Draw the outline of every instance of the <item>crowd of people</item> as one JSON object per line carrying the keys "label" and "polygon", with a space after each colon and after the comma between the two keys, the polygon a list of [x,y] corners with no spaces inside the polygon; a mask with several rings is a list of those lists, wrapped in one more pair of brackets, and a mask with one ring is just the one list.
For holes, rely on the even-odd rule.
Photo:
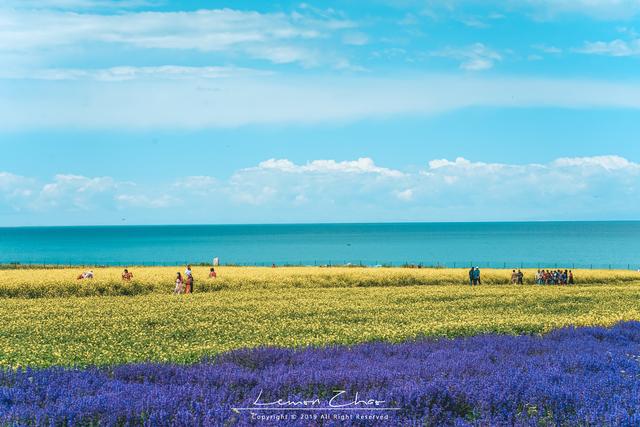
{"label": "crowd of people", "polygon": [[[538,285],[571,285],[575,284],[574,277],[572,270],[562,269],[550,270],[538,269],[534,278],[534,283]],[[471,286],[477,285],[481,284],[481,275],[479,267],[471,267],[468,273],[469,275],[469,282]],[[524,273],[519,269],[513,269],[509,283],[523,285],[524,283]]]}
{"label": "crowd of people", "polygon": [[543,284],[554,284],[571,285],[575,283],[573,274],[572,270],[560,270],[539,270],[536,272],[535,279],[536,284],[542,285]]}

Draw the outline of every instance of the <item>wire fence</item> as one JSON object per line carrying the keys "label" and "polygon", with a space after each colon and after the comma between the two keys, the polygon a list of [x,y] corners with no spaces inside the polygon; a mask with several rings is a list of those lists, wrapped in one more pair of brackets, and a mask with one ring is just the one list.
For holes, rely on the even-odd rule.
{"label": "wire fence", "polygon": [[[221,262],[219,266],[283,267],[305,266],[328,267],[359,267],[366,268],[386,267],[409,268],[468,268],[472,267],[502,269],[567,269],[640,270],[640,263],[603,263],[569,262],[565,261],[557,262],[542,261],[538,262],[526,261],[484,261],[480,260],[462,261],[414,261],[344,260],[302,260],[298,261],[284,260],[254,262],[236,261]],[[96,267],[164,266],[173,266],[190,264],[196,266],[212,266],[211,262],[187,260],[161,261],[115,261],[93,260],[83,262],[72,260],[66,261],[38,261],[34,260],[0,261],[0,269],[33,268]]]}

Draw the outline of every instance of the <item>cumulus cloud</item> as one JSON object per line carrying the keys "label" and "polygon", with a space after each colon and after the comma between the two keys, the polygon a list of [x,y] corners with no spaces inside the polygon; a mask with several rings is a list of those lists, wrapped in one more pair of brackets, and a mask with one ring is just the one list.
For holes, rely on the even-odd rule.
{"label": "cumulus cloud", "polygon": [[[36,179],[21,177],[4,172],[0,173],[0,212],[35,212],[44,224],[52,212],[83,212],[98,217],[112,211],[129,218],[153,210],[168,222],[213,222],[358,221],[430,220],[434,221],[594,219],[629,219],[638,217],[640,210],[636,201],[640,195],[640,164],[619,156],[605,156],[561,158],[545,163],[514,164],[474,161],[462,158],[425,160],[423,169],[408,172],[379,166],[370,157],[349,161],[315,160],[300,164],[287,159],[269,159],[253,167],[241,169],[224,179],[206,175],[185,177],[151,187],[121,183],[111,177],[87,177],[72,175],[56,175],[51,182],[39,183]],[[159,212],[170,212],[173,216],[165,217]]]}
{"label": "cumulus cloud", "polygon": [[7,172],[0,172],[0,212],[7,210],[19,211],[23,210],[25,204],[33,195],[37,188],[35,180],[11,173]]}
{"label": "cumulus cloud", "polygon": [[377,174],[390,177],[399,177],[404,176],[402,172],[395,170],[377,166],[371,158],[360,158],[354,161],[317,160],[311,161],[304,165],[297,165],[286,159],[271,159],[261,162],[257,168],[267,170],[275,170],[283,172],[302,173],[310,172],[313,173],[368,173]]}
{"label": "cumulus cloud", "polygon": [[111,177],[87,177],[79,175],[65,174],[57,174],[52,182],[44,184],[33,202],[33,206],[38,209],[45,211],[54,208],[60,208],[63,210],[91,210],[100,205],[105,206],[106,201],[108,205],[109,198],[114,194],[118,186],[117,182]]}

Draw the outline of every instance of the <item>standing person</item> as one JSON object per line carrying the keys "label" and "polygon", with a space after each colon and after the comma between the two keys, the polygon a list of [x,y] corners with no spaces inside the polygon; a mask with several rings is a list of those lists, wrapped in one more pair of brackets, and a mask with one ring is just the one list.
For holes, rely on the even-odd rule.
{"label": "standing person", "polygon": [[468,273],[469,277],[469,281],[471,287],[472,286],[474,285],[474,267],[471,267]]}
{"label": "standing person", "polygon": [[524,275],[520,269],[519,269],[517,273],[517,284],[523,285],[523,279]]}
{"label": "standing person", "polygon": [[569,285],[573,285],[574,283],[574,278],[573,274],[571,270],[569,270],[568,275],[568,283]]}
{"label": "standing person", "polygon": [[174,294],[180,294],[184,293],[184,287],[183,280],[182,276],[180,272],[177,272],[177,277],[176,275]]}
{"label": "standing person", "polygon": [[518,276],[515,269],[512,271],[511,277],[510,284],[516,284]]}
{"label": "standing person", "polygon": [[193,293],[194,283],[193,273],[192,272],[191,265],[187,265],[185,272],[186,288],[185,293]]}
{"label": "standing person", "polygon": [[476,266],[473,273],[474,284],[479,285],[481,284],[481,273],[479,267]]}

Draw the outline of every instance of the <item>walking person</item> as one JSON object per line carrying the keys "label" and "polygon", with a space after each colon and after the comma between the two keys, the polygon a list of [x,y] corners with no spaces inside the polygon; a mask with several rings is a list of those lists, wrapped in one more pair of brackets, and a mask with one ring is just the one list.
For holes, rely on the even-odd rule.
{"label": "walking person", "polygon": [[512,271],[511,277],[510,284],[516,284],[517,282],[518,276],[515,269]]}
{"label": "walking person", "polygon": [[571,270],[569,270],[568,275],[568,283],[569,285],[573,285],[574,283],[574,278],[573,274]]}
{"label": "walking person", "polygon": [[524,275],[520,269],[517,272],[516,279],[517,277],[517,284],[522,285],[523,285],[523,279]]}
{"label": "walking person", "polygon": [[474,284],[474,267],[471,267],[468,273],[469,277],[469,282],[470,286],[473,286]]}

